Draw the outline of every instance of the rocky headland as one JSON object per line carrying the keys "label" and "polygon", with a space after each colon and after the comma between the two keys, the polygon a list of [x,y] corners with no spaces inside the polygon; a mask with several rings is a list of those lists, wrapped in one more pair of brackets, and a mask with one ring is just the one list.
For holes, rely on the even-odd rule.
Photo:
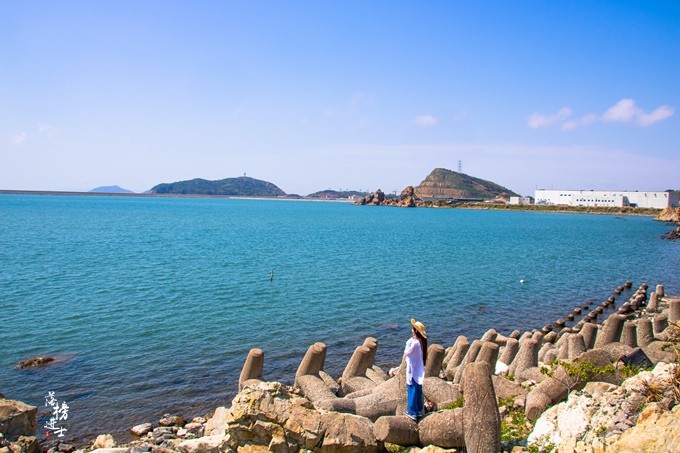
{"label": "rocky headland", "polygon": [[587,302],[540,329],[502,334],[490,328],[480,339],[456,338],[449,347],[436,344],[429,345],[424,392],[430,412],[417,422],[405,415],[406,398],[404,365],[388,371],[374,365],[379,342],[371,336],[357,346],[342,375],[337,380],[323,371],[327,348],[323,342],[311,345],[299,364],[292,387],[266,380],[264,350],[252,349],[246,357],[239,380],[239,391],[229,407],[219,407],[211,414],[188,421],[178,415],[166,415],[155,424],[147,423],[130,428],[136,440],[119,446],[111,435],[102,434],[93,443],[81,446],[53,440],[37,442],[36,408],[10,399],[0,399],[0,453],[46,451],[51,453],[95,450],[101,453],[182,452],[245,452],[268,451],[290,452],[453,451],[482,452],[512,451],[603,452],[633,451],[674,452],[680,442],[680,367],[677,359],[680,346],[680,298],[666,295],[662,284],[650,289],[645,283],[634,289],[628,281],[602,303]]}

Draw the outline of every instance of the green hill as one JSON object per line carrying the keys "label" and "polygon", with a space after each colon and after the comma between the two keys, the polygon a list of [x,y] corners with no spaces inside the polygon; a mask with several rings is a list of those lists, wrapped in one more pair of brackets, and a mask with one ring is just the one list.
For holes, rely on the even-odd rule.
{"label": "green hill", "polygon": [[190,180],[170,183],[165,183],[154,186],[149,192],[153,194],[173,194],[196,195],[239,196],[275,197],[282,196],[286,196],[285,192],[272,183],[243,176],[244,177],[230,178],[213,181],[198,178]]}
{"label": "green hill", "polygon": [[493,182],[474,177],[464,174],[441,168],[435,168],[415,190],[415,194],[420,198],[453,199],[482,199],[507,198],[518,195],[510,190]]}

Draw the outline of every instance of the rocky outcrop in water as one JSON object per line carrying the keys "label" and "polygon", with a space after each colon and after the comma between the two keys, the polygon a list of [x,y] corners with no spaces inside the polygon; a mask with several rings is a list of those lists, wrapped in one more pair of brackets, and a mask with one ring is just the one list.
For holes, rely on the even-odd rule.
{"label": "rocky outcrop in water", "polygon": [[46,366],[55,362],[55,358],[48,356],[35,356],[22,360],[17,363],[16,367],[22,369],[26,368],[30,368],[41,367]]}
{"label": "rocky outcrop in water", "polygon": [[667,207],[662,210],[660,214],[657,216],[655,220],[680,224],[680,207]]}
{"label": "rocky outcrop in water", "polygon": [[670,240],[675,240],[680,239],[680,227],[678,227],[668,232],[663,234],[660,238]]}
{"label": "rocky outcrop in water", "polygon": [[368,195],[356,201],[355,204],[364,205],[369,205],[378,206],[382,205],[385,200],[385,194],[381,189],[377,189],[374,193]]}

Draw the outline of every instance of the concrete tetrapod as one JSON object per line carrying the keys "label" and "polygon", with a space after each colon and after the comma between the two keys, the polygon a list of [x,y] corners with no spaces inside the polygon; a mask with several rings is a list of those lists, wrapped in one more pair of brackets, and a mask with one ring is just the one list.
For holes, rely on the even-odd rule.
{"label": "concrete tetrapod", "polygon": [[453,381],[456,384],[460,384],[463,376],[463,372],[466,366],[470,363],[474,362],[483,344],[481,340],[474,340],[470,346],[460,366],[457,369]]}
{"label": "concrete tetrapod", "polygon": [[[467,342],[467,338],[461,334],[457,338],[452,347],[446,349],[446,354],[444,360],[444,370],[448,369],[450,359],[451,359],[458,349],[460,345],[463,341]],[[452,366],[454,367],[459,365],[463,358],[461,355],[460,361]]]}
{"label": "concrete tetrapod", "polygon": [[356,348],[347,365],[342,375],[341,386],[342,395],[346,395],[357,391],[370,389],[378,385],[366,376],[367,369],[373,365],[372,360],[373,354],[368,346],[361,345]]}
{"label": "concrete tetrapod", "polygon": [[598,333],[598,328],[597,324],[588,322],[583,324],[580,332],[583,336],[586,348],[587,349],[591,349],[594,347]]}
{"label": "concrete tetrapod", "polygon": [[382,369],[375,365],[375,357],[377,352],[378,346],[378,342],[376,338],[372,337],[367,337],[362,345],[369,348],[370,352],[369,365],[365,373],[367,378],[376,383],[376,384],[380,384],[388,379],[387,375]]}
{"label": "concrete tetrapod", "polygon": [[656,313],[658,309],[658,296],[656,292],[655,292],[650,295],[650,299],[648,304],[647,307],[647,312],[650,313]]}
{"label": "concrete tetrapod", "polygon": [[464,384],[463,391],[464,398],[463,415],[463,429],[466,451],[470,453],[494,453],[500,451],[501,446],[500,435],[501,422],[491,375],[493,371],[486,362],[476,362],[468,365],[465,370],[463,380]]}
{"label": "concrete tetrapod", "polygon": [[637,320],[637,340],[638,346],[643,347],[648,345],[655,340],[653,331],[652,320],[649,318],[641,318]]}
{"label": "concrete tetrapod", "polygon": [[663,314],[660,314],[653,317],[653,325],[654,335],[657,336],[661,334],[668,326],[668,320],[667,316]]}
{"label": "concrete tetrapod", "polygon": [[471,346],[468,340],[465,336],[459,336],[454,344],[452,353],[448,361],[445,361],[445,374],[446,378],[453,381],[458,368],[462,363]]}
{"label": "concrete tetrapod", "polygon": [[600,348],[610,343],[619,342],[623,328],[625,317],[619,314],[613,314],[603,323],[603,329],[597,336],[595,344],[595,348]]}
{"label": "concrete tetrapod", "polygon": [[514,360],[509,367],[509,375],[518,376],[523,371],[538,365],[538,354],[539,350],[538,341],[528,338],[524,340],[521,340],[519,350]]}
{"label": "concrete tetrapod", "polygon": [[637,348],[637,327],[635,323],[627,320],[624,324],[623,331],[621,337],[621,343],[622,343],[633,348]]}
{"label": "concrete tetrapod", "polygon": [[336,394],[327,384],[321,375],[323,369],[327,348],[324,343],[318,342],[309,347],[297,371],[295,378],[294,385],[301,389],[302,393],[313,403],[324,400],[337,398]]}
{"label": "concrete tetrapod", "polygon": [[430,376],[439,377],[440,371],[442,370],[442,366],[445,354],[445,350],[443,346],[436,344],[430,344],[427,349],[427,362],[425,365],[425,376],[428,377]]}
{"label": "concrete tetrapod", "polygon": [[669,302],[669,314],[668,319],[670,323],[676,323],[680,322],[680,299],[674,299]]}
{"label": "concrete tetrapod", "polygon": [[[525,415],[528,420],[534,421],[550,406],[565,399],[569,390],[573,388],[581,387],[585,384],[587,380],[581,380],[576,376],[570,376],[562,366],[558,366],[553,372],[553,376],[548,377],[532,389],[527,395],[525,409]],[[595,349],[582,354],[575,360],[592,363],[596,367],[604,367],[611,364],[608,354],[604,351],[600,349]],[[605,380],[600,376],[598,380]]]}
{"label": "concrete tetrapod", "polygon": [[507,365],[511,364],[515,357],[519,349],[519,343],[517,339],[513,338],[508,338],[507,342],[500,356],[500,361]]}
{"label": "concrete tetrapod", "polygon": [[358,392],[350,397],[338,398],[324,400],[314,404],[317,408],[339,412],[353,413],[374,420],[382,416],[396,414],[401,404],[405,413],[406,403],[405,365],[402,360],[402,365],[398,371],[397,375],[378,385],[370,389]]}
{"label": "concrete tetrapod", "polygon": [[378,441],[388,442],[404,446],[423,445],[434,445],[444,448],[460,448],[465,447],[467,452],[496,452],[500,450],[500,418],[489,365],[484,361],[471,363],[466,366],[464,380],[465,384],[463,408],[439,411],[428,415],[418,424],[406,416],[382,416],[374,423],[374,433]]}
{"label": "concrete tetrapod", "polygon": [[262,381],[264,362],[264,353],[262,349],[256,348],[251,348],[244,363],[239,379],[239,390],[240,390],[247,385],[255,384]]}

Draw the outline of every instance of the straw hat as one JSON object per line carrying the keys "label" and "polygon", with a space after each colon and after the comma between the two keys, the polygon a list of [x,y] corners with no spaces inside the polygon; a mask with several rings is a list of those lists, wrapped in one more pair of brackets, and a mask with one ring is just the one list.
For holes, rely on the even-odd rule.
{"label": "straw hat", "polygon": [[412,327],[416,329],[424,338],[427,338],[426,330],[424,324],[421,322],[414,320],[416,319],[411,318],[411,323]]}

